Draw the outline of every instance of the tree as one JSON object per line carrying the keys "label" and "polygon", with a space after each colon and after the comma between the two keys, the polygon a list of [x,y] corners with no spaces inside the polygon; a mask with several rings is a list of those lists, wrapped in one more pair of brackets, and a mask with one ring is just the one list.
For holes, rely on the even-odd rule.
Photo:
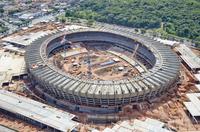
{"label": "tree", "polygon": [[82,18],[89,20],[91,19],[97,21],[126,26],[137,28],[142,28],[146,29],[159,28],[161,27],[161,23],[165,23],[163,28],[166,33],[174,35],[177,35],[181,37],[185,37],[196,40],[199,35],[200,37],[200,21],[199,23],[200,17],[200,1],[198,0],[147,0],[149,1],[143,0],[100,0],[102,1],[94,0],[84,0],[77,6],[71,10],[66,10],[66,16]]}
{"label": "tree", "polygon": [[87,22],[87,26],[89,26],[89,27],[93,25],[94,24],[94,20],[88,20]]}

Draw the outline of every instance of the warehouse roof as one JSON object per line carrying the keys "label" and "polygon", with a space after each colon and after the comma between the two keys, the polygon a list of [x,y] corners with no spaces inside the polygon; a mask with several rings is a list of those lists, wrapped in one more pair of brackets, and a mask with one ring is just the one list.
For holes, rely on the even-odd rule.
{"label": "warehouse roof", "polygon": [[3,90],[0,90],[0,108],[8,111],[14,113],[21,115],[51,127],[64,132],[73,130],[74,128],[78,126],[78,123],[72,120],[75,116],[75,115],[62,111],[47,105],[33,100],[16,94],[14,93]]}

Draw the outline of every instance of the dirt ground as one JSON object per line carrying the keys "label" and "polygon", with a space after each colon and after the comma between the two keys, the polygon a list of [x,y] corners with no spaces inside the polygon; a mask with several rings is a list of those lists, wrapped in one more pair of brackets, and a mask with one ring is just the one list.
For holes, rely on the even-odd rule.
{"label": "dirt ground", "polygon": [[[160,98],[159,98],[155,100],[150,103],[145,102],[141,104],[141,109],[132,111],[132,113],[128,113],[131,122],[135,119],[143,119],[147,117],[160,120],[166,123],[170,127],[175,129],[179,132],[198,131],[200,131],[200,125],[194,125],[191,121],[188,115],[186,114],[185,109],[183,105],[183,102],[188,100],[186,97],[186,93],[195,92],[198,90],[194,87],[193,80],[193,78],[190,72],[182,65],[181,72],[181,76],[182,80],[180,85],[178,87],[173,90],[171,90]],[[0,115],[0,124],[4,125],[11,128],[15,129],[21,132],[44,132],[44,130],[42,130],[36,127],[26,123],[24,121],[12,119],[13,118],[5,116],[1,114]],[[86,124],[82,124],[80,131],[86,132],[91,128],[95,128],[101,130],[102,130],[106,127],[112,127],[112,125],[102,125]]]}
{"label": "dirt ground", "polygon": [[40,129],[36,127],[31,125],[19,120],[14,119],[10,117],[8,117],[2,114],[0,114],[0,124],[8,127],[18,131],[21,132],[46,132],[44,131],[43,131]]}
{"label": "dirt ground", "polygon": [[[195,87],[193,83],[193,77],[189,71],[182,65],[181,68],[181,76],[182,80],[180,85],[176,88],[168,91],[168,93],[167,93],[160,98],[157,99],[150,102],[145,102],[141,104],[141,109],[139,110],[135,110],[128,114],[128,115],[130,119],[128,120],[132,121],[135,119],[143,119],[148,117],[150,118],[157,119],[164,122],[170,127],[175,129],[179,132],[200,132],[200,125],[198,124],[193,124],[190,118],[186,113],[185,109],[183,105],[183,102],[188,100],[186,96],[187,93],[193,93],[198,91]],[[24,121],[14,119],[10,117],[8,117],[2,114],[0,114],[0,124],[4,125],[11,128],[19,131],[20,132],[45,132],[45,130],[41,130],[41,129],[24,122]],[[108,125],[102,125],[86,124],[82,124],[80,128],[80,132],[86,132],[92,128],[95,128],[99,130],[103,130],[106,127],[112,127],[112,124]],[[196,54],[200,55],[200,51],[196,51],[193,50]],[[18,90],[16,91],[20,91],[22,90]]]}
{"label": "dirt ground", "polygon": [[[151,118],[160,120],[166,123],[170,127],[175,129],[179,132],[198,131],[200,131],[200,125],[196,124],[195,126],[191,121],[191,120],[187,114],[186,115],[185,109],[183,105],[183,102],[188,100],[186,97],[186,93],[196,92],[197,90],[194,86],[193,82],[193,78],[190,72],[182,65],[181,74],[182,82],[181,80],[181,85],[180,85],[176,88],[172,90],[171,90],[160,98],[157,99],[150,102],[147,102],[141,103],[141,109],[132,111],[131,113],[126,113],[128,116],[130,121],[132,121],[135,119],[143,119],[148,117]],[[38,132],[38,131],[42,132],[45,130],[42,130],[36,127],[26,123],[24,121],[12,119],[13,118],[5,116],[1,114],[0,115],[0,124],[4,125],[11,128],[15,129],[21,132]],[[81,128],[80,126],[80,131],[86,132],[91,128],[95,128],[99,130],[103,130],[106,127],[112,127],[112,123],[111,125],[102,125],[86,124],[82,124]]]}
{"label": "dirt ground", "polygon": [[[188,100],[186,96],[187,93],[196,92],[198,91],[195,87],[193,83],[193,78],[190,72],[182,65],[181,70],[181,74],[182,80],[181,85],[174,89],[169,90],[166,94],[159,98],[150,102],[145,102],[140,105],[141,109],[135,110],[134,109],[131,113],[127,113],[126,117],[127,116],[128,116],[130,121],[134,121],[134,119],[138,119],[143,120],[148,117],[150,118],[157,119],[161,121],[166,123],[169,127],[174,129],[178,131],[179,132],[200,132],[200,125],[198,124],[193,124],[190,118],[186,113],[186,111],[184,107],[183,102]],[[86,125],[82,125],[81,129],[82,131],[86,132],[91,128],[95,128],[99,130],[103,130],[107,127],[112,127],[112,125],[100,125],[88,124]]]}
{"label": "dirt ground", "polygon": [[200,50],[194,49],[191,50],[198,56],[200,56]]}
{"label": "dirt ground", "polygon": [[144,112],[144,117],[148,117],[160,120],[168,124],[168,126],[169,126],[176,129],[176,130],[180,132],[189,131],[200,131],[200,125],[194,125],[191,120],[189,116],[187,115],[184,107],[183,104],[184,101],[188,101],[187,97],[186,96],[187,93],[192,93],[197,91],[198,90],[194,87],[193,80],[193,79],[189,71],[183,66],[182,65],[181,73],[181,77],[183,77],[183,79],[181,85],[177,88],[168,92],[168,93],[161,98],[155,101],[151,104],[149,104],[147,108],[149,110],[144,109],[143,114]]}
{"label": "dirt ground", "polygon": [[[90,79],[99,80],[118,80],[123,79],[130,78],[139,74],[140,74],[138,70],[125,61],[116,56],[110,54],[106,52],[100,51],[102,52],[92,52],[90,56],[91,63],[91,73],[92,75]],[[63,67],[62,69],[67,73],[69,73],[75,76],[86,79],[88,78],[87,74],[88,70],[88,64],[86,63],[87,59],[87,55],[85,54],[80,54],[82,55],[71,56],[73,57],[68,57],[66,61],[63,65]],[[109,64],[104,66],[101,66],[101,64],[109,62],[112,62],[113,60],[113,64]],[[117,58],[119,62],[115,62],[114,63],[113,58]],[[73,66],[73,62],[77,64],[77,66]],[[123,70],[118,70],[119,67],[123,68]]]}

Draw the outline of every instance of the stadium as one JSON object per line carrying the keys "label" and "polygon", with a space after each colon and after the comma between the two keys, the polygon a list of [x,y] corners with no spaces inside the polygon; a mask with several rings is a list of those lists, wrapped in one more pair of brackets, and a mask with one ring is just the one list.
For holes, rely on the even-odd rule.
{"label": "stadium", "polygon": [[82,28],[84,29],[79,29],[61,32],[45,36],[33,42],[27,49],[25,59],[28,73],[35,91],[41,95],[46,100],[50,103],[53,103],[70,111],[89,114],[108,114],[119,113],[126,106],[133,106],[141,102],[157,98],[161,95],[166,93],[167,90],[175,86],[179,79],[180,63],[176,54],[168,47],[150,38],[129,32],[108,29]]}

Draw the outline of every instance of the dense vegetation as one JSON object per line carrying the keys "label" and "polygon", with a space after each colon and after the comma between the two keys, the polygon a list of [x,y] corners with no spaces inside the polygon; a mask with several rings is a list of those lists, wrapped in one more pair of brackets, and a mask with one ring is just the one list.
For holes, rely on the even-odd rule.
{"label": "dense vegetation", "polygon": [[159,28],[163,22],[163,28],[167,33],[183,37],[186,37],[200,42],[200,0],[84,0],[75,9],[66,11],[66,16],[84,18],[84,19],[95,20],[102,22],[104,22],[132,27],[149,29],[154,28]]}

